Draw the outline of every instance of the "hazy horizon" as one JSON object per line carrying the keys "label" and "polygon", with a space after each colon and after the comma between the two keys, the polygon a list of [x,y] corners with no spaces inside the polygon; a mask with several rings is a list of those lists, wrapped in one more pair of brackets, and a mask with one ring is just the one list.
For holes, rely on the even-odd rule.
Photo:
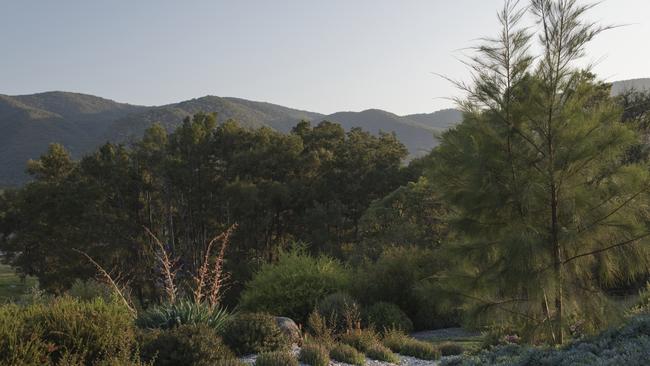
{"label": "hazy horizon", "polygon": [[[438,1],[391,2],[387,0],[349,2],[341,0],[315,4],[295,0],[282,2],[244,1],[235,3],[201,0],[192,3],[148,0],[135,3],[120,0],[101,4],[72,0],[49,2],[27,0],[5,4],[0,17],[0,27],[6,52],[0,60],[0,94],[28,94],[57,90],[91,94],[131,104],[160,105],[210,95],[257,100],[325,114],[379,108],[401,115],[430,112],[454,106],[445,98],[459,94],[451,84],[433,73],[466,80],[469,72],[458,59],[463,57],[462,49],[474,45],[476,38],[493,35],[497,28],[495,14],[503,0],[442,2]],[[609,0],[596,7],[589,18],[609,24],[630,24],[607,32],[596,39],[588,50],[597,74],[608,81],[650,77],[646,61],[650,56],[650,50],[640,46],[650,32],[650,22],[645,19],[650,11],[650,2],[639,0]]]}

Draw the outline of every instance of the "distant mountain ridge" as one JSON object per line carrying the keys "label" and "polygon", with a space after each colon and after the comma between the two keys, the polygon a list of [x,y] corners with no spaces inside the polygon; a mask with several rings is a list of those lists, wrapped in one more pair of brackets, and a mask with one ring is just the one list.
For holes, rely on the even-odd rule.
{"label": "distant mountain ridge", "polygon": [[55,91],[28,95],[9,96],[0,94],[0,162],[0,187],[19,185],[27,181],[25,172],[26,162],[30,159],[38,158],[52,142],[62,143],[77,158],[106,142],[128,143],[139,138],[146,129],[155,122],[160,123],[170,131],[179,125],[185,117],[201,111],[211,113],[216,112],[220,122],[230,119],[237,120],[241,125],[252,128],[268,127],[286,133],[301,120],[308,120],[315,124],[324,120],[339,123],[346,129],[360,127],[373,133],[381,131],[394,132],[413,155],[421,155],[437,145],[433,134],[461,121],[461,113],[452,109],[426,114],[400,116],[382,110],[372,109],[359,112],[340,112],[329,115],[295,109],[269,103],[246,100],[240,98],[208,96],[161,106],[141,106],[122,103],[86,94]]}
{"label": "distant mountain ridge", "polygon": [[[359,112],[339,112],[328,115],[290,108],[274,104],[229,97],[208,96],[161,106],[142,106],[123,103],[87,94],[55,91],[28,95],[9,96],[0,94],[0,187],[24,184],[28,178],[25,173],[26,162],[30,159],[38,158],[52,142],[62,143],[77,159],[105,142],[128,143],[140,137],[146,128],[158,121],[170,131],[179,125],[185,117],[201,111],[211,113],[216,111],[219,121],[234,119],[244,126],[252,128],[268,127],[286,133],[301,120],[308,120],[315,124],[324,120],[339,123],[346,129],[360,127],[373,133],[381,131],[392,132],[405,144],[412,156],[422,155],[437,145],[434,135],[461,122],[462,113],[454,109],[446,109],[431,113],[401,116],[378,109],[370,109]],[[614,82],[612,88],[614,96],[630,89],[650,90],[650,78]]]}

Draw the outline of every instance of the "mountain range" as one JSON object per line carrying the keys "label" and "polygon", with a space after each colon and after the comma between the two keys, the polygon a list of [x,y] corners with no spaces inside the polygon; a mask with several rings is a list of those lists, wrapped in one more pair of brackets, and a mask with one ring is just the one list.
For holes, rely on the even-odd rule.
{"label": "mountain range", "polygon": [[[26,162],[30,159],[38,158],[52,141],[63,144],[76,159],[106,142],[129,143],[140,137],[146,128],[158,121],[170,131],[180,124],[185,117],[201,111],[211,113],[216,111],[219,121],[231,119],[237,120],[241,125],[252,128],[267,127],[283,132],[289,132],[294,125],[301,120],[307,120],[317,123],[324,120],[339,123],[346,129],[360,127],[373,133],[381,131],[392,132],[404,143],[412,156],[422,155],[436,146],[435,134],[460,122],[462,116],[459,110],[448,109],[426,114],[416,114],[401,116],[378,109],[371,109],[358,112],[339,112],[328,115],[285,107],[268,103],[228,97],[207,96],[162,106],[143,106],[121,103],[92,95],[55,91],[28,95],[9,96],[0,94],[0,183],[0,187],[24,184],[28,178],[25,172]],[[613,83],[612,91],[617,94],[626,89],[650,89],[650,79],[637,79]]]}

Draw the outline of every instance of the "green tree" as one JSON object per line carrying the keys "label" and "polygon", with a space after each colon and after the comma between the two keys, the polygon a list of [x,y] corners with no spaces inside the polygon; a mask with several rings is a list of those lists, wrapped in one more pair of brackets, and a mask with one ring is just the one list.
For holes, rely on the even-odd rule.
{"label": "green tree", "polygon": [[[633,131],[620,122],[621,111],[589,74],[576,69],[575,62],[584,55],[585,45],[605,28],[583,20],[591,5],[578,5],[575,0],[533,0],[528,8],[520,9],[515,2],[508,1],[499,16],[503,29],[497,38],[486,40],[470,63],[473,73],[473,84],[460,86],[469,94],[461,103],[465,113],[463,123],[442,135],[440,147],[435,152],[431,176],[453,215],[452,226],[460,239],[448,248],[456,267],[447,276],[447,285],[453,286],[477,315],[495,314],[521,325],[530,335],[543,333],[561,344],[570,319],[583,319],[588,326],[597,327],[608,317],[607,299],[600,290],[599,282],[631,277],[647,268],[649,258],[645,238],[650,235],[646,222],[648,171],[645,166],[623,163],[624,152],[638,140]],[[532,34],[517,24],[529,12],[534,18],[541,51],[535,59],[529,53]]]}

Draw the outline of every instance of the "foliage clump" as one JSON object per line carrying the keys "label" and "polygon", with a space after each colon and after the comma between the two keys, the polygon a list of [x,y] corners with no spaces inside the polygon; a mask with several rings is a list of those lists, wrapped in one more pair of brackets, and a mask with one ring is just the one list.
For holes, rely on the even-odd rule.
{"label": "foliage clump", "polygon": [[384,336],[383,340],[383,344],[394,352],[404,355],[426,360],[435,360],[440,358],[440,352],[437,347],[430,343],[414,339],[399,331],[392,330],[387,332]]}
{"label": "foliage clump", "polygon": [[375,360],[381,361],[398,364],[400,360],[399,357],[388,348],[380,343],[376,343],[367,349],[365,353],[368,358]]}
{"label": "foliage clump", "polygon": [[259,354],[255,362],[255,366],[298,366],[299,362],[293,354],[287,351],[275,351],[273,352],[266,352]]}
{"label": "foliage clump", "polygon": [[264,313],[243,313],[236,316],[228,322],[223,332],[224,342],[234,351],[239,355],[276,351],[290,348],[289,340],[278,326],[274,317]]}
{"label": "foliage clump", "polygon": [[210,366],[223,360],[230,360],[235,358],[234,353],[224,344],[216,331],[207,325],[185,324],[171,329],[146,331],[141,337],[141,356],[145,361],[152,362],[154,366],[171,366],[175,365],[200,366]]}
{"label": "foliage clump", "polygon": [[313,257],[301,250],[295,250],[281,253],[277,263],[264,264],[247,285],[242,295],[240,304],[242,308],[251,311],[261,311],[289,317],[299,322],[304,322],[310,313],[322,298],[330,294],[345,289],[349,280],[348,270],[337,260],[325,256]]}
{"label": "foliage clump", "polygon": [[307,344],[302,347],[299,356],[300,361],[311,366],[328,366],[330,362],[329,351],[327,347],[323,345],[319,344]]}
{"label": "foliage clump", "polygon": [[464,352],[464,348],[460,345],[456,343],[450,342],[445,342],[438,345],[438,349],[440,350],[441,356],[454,356],[462,354]]}
{"label": "foliage clump", "polygon": [[346,332],[340,336],[340,342],[344,344],[350,345],[361,352],[365,353],[371,348],[375,345],[379,343],[379,337],[375,331],[371,329],[351,329]]}
{"label": "foliage clump", "polygon": [[331,348],[330,353],[330,357],[335,360],[341,362],[348,363],[348,364],[361,366],[365,365],[365,355],[353,347],[345,344],[337,343]]}
{"label": "foliage clump", "polygon": [[320,301],[317,306],[317,311],[329,324],[337,332],[341,332],[347,329],[356,328],[360,319],[360,307],[356,301],[349,294],[342,292],[337,292],[327,296]]}
{"label": "foliage clump", "polygon": [[129,361],[133,359],[136,347],[136,335],[131,312],[120,304],[108,303],[99,298],[89,301],[83,301],[67,297],[60,297],[55,299],[24,306],[9,304],[0,306],[0,364],[15,365],[25,364],[52,365],[74,360],[80,364],[94,364],[102,362]]}
{"label": "foliage clump", "polygon": [[379,330],[384,331],[390,329],[397,329],[407,333],[413,331],[413,323],[405,313],[395,304],[384,302],[378,302],[367,308],[364,312],[364,316],[366,324]]}
{"label": "foliage clump", "polygon": [[169,329],[182,325],[197,325],[202,324],[210,327],[217,331],[222,330],[232,316],[226,309],[217,307],[213,309],[204,303],[197,303],[187,300],[180,300],[173,303],[168,303],[157,306],[140,313],[135,323],[140,327],[152,329],[154,328]]}
{"label": "foliage clump", "polygon": [[613,328],[598,335],[568,344],[562,348],[546,347],[533,347],[525,345],[509,344],[498,346],[485,350],[473,355],[465,355],[455,358],[445,359],[441,362],[441,366],[476,366],[480,365],[513,366],[559,366],[582,365],[645,365],[650,357],[650,316],[640,316],[630,320],[627,324],[617,328]]}

